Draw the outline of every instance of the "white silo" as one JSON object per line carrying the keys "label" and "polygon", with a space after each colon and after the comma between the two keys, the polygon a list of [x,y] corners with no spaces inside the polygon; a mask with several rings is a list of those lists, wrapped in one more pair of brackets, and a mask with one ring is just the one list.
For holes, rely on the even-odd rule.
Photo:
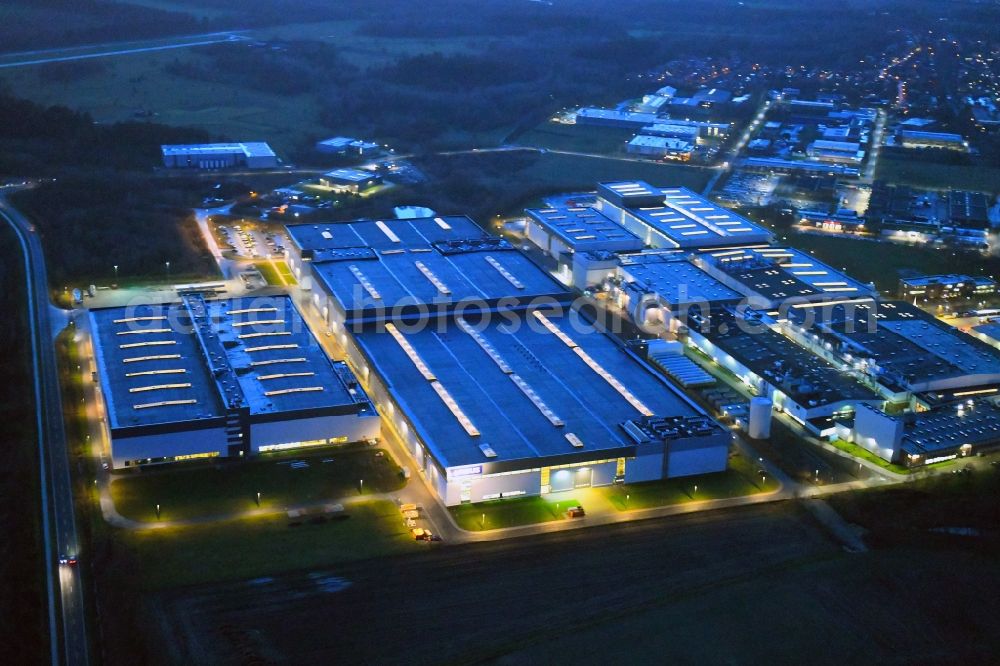
{"label": "white silo", "polygon": [[765,439],[769,438],[770,434],[773,404],[771,399],[763,396],[752,397],[750,402],[747,433],[752,439]]}

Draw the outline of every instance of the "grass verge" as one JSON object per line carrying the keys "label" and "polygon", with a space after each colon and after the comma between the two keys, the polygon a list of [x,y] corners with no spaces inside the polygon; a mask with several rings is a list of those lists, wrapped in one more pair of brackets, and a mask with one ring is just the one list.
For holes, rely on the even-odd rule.
{"label": "grass verge", "polygon": [[154,589],[269,576],[296,570],[328,566],[346,561],[414,551],[425,545],[414,541],[402,521],[397,507],[390,501],[375,500],[348,507],[348,519],[320,522],[306,521],[293,527],[285,516],[264,516],[203,525],[185,526],[133,532],[112,529],[112,536],[140,566],[143,586]]}
{"label": "grass verge", "polygon": [[[260,492],[260,509],[278,509],[290,506],[321,503],[350,495],[358,495],[361,487],[365,493],[389,492],[401,488],[404,484],[399,467],[382,451],[366,447],[341,450],[327,449],[319,452],[221,464],[144,471],[115,478],[110,485],[116,509],[125,517],[146,522],[157,522],[156,505],[160,506],[159,521],[182,520],[238,515],[258,508],[256,494]],[[293,467],[292,462],[305,463]]]}
{"label": "grass verge", "polygon": [[500,500],[454,506],[449,509],[460,527],[470,531],[479,531],[513,527],[567,519],[565,515],[566,508],[580,504],[573,499],[562,499],[557,502],[540,497],[528,497],[505,500]]}
{"label": "grass verge", "polygon": [[735,453],[730,456],[727,470],[723,472],[635,484],[627,484],[603,489],[612,505],[620,511],[652,508],[695,501],[707,501],[747,496],[776,490],[780,484],[770,475],[761,475],[756,467],[742,455]]}

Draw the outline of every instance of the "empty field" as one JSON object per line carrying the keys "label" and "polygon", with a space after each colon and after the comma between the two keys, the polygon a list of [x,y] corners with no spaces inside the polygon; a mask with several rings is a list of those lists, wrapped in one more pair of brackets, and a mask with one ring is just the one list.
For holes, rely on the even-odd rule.
{"label": "empty field", "polygon": [[101,66],[82,75],[58,82],[46,80],[43,67],[26,67],[0,71],[0,80],[29,99],[46,105],[59,104],[89,112],[99,122],[149,119],[166,124],[199,128],[218,136],[234,140],[267,141],[281,154],[297,147],[317,130],[319,123],[319,107],[311,95],[290,96],[253,91],[240,86],[195,80],[166,72],[163,67],[174,62],[202,62],[204,58],[192,50],[178,49],[93,60]]}
{"label": "empty field", "polygon": [[738,510],[713,512],[483,544],[449,547],[397,557],[351,562],[283,577],[164,592],[159,599],[172,663],[216,663],[239,649],[246,659],[298,662],[332,661],[345,654],[362,663],[614,663],[643,661],[693,663],[800,663],[804,655],[814,662],[939,660],[947,657],[972,663],[988,659],[997,643],[998,600],[979,593],[1000,583],[992,558],[966,551],[880,551],[848,556],[835,547],[794,504],[784,503]]}
{"label": "empty field", "polygon": [[522,172],[522,176],[537,183],[551,186],[552,192],[565,191],[592,191],[598,182],[614,180],[645,180],[654,186],[667,187],[683,186],[700,193],[712,174],[711,169],[628,160],[547,153],[540,156],[537,161]]}
{"label": "empty field", "polygon": [[995,166],[938,164],[930,162],[889,158],[883,157],[879,162],[876,178],[890,182],[932,189],[961,189],[995,193],[1000,192],[1000,167]]}
{"label": "empty field", "polygon": [[516,142],[520,145],[531,146],[553,150],[560,150],[603,154],[626,155],[625,146],[636,132],[628,129],[599,127],[583,125],[569,125],[550,122],[546,122],[519,136]]}

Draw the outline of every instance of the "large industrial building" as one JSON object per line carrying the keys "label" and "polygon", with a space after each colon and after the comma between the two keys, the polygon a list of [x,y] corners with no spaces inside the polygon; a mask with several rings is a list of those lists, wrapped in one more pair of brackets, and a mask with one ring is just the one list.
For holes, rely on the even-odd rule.
{"label": "large industrial building", "polygon": [[559,279],[582,290],[603,280],[615,272],[617,254],[634,252],[647,248],[673,250],[695,250],[767,243],[772,237],[768,231],[744,218],[682,188],[659,189],[640,181],[600,183],[594,202],[554,205],[526,210],[525,237],[557,262]]}
{"label": "large industrial building", "polygon": [[909,300],[919,299],[923,301],[928,300],[932,301],[958,299],[980,299],[997,294],[997,283],[989,278],[981,276],[973,276],[957,274],[931,275],[905,277],[900,279],[898,287],[899,298]]}
{"label": "large industrial building", "polygon": [[767,230],[744,218],[707,200],[685,188],[656,188],[640,180],[600,183],[595,208],[642,239],[647,246],[655,248],[680,249],[733,246],[769,242],[773,236]]}
{"label": "large industrial building", "polygon": [[277,156],[268,144],[263,142],[244,142],[240,143],[193,144],[183,145],[165,145],[161,146],[164,165],[169,168],[221,169],[225,168],[244,167],[252,169],[275,168],[278,164]]}
{"label": "large industrial building", "polygon": [[382,176],[376,173],[360,169],[348,168],[341,168],[326,173],[319,178],[320,185],[334,190],[359,194],[379,185],[383,182]]}
{"label": "large industrial building", "polygon": [[809,317],[803,310],[789,310],[785,328],[788,334],[806,347],[846,368],[870,377],[883,394],[897,402],[913,402],[915,394],[934,393],[935,402],[952,395],[960,397],[966,391],[1000,386],[1000,356],[994,348],[942,322],[916,307],[901,301],[862,301],[837,305],[822,310],[820,315]]}
{"label": "large industrial building", "polygon": [[468,218],[453,216],[404,220],[365,220],[327,225],[290,225],[290,262],[297,275],[309,274],[310,299],[347,352],[349,360],[378,406],[411,451],[425,476],[447,504],[530,495],[623,481],[637,482],[724,470],[731,435],[634,356],[569,307],[573,295],[504,240],[487,235]]}
{"label": "large industrial building", "polygon": [[109,429],[113,466],[117,468],[209,457],[234,457],[305,447],[367,440],[379,436],[379,419],[370,400],[345,364],[330,361],[287,296],[206,301],[201,295],[187,295],[181,302],[91,310],[89,315],[98,377]]}
{"label": "large industrial building", "polygon": [[969,144],[962,135],[958,134],[912,130],[901,130],[899,134],[900,143],[905,148],[912,148],[923,149],[927,148],[953,150],[959,152],[969,152]]}
{"label": "large industrial building", "polygon": [[725,250],[713,250],[700,255],[694,260],[706,273],[745,296],[754,308],[785,308],[799,303],[875,297],[876,291],[873,286],[862,284],[805,253],[791,248],[766,246]]}
{"label": "large industrial building", "polygon": [[557,258],[564,254],[593,251],[624,252],[640,250],[645,245],[639,237],[590,206],[552,206],[547,208],[527,209],[526,236],[537,246],[550,256]]}
{"label": "large industrial building", "polygon": [[995,449],[1000,445],[1000,407],[996,399],[979,396],[931,410],[890,415],[869,407],[860,408],[853,417],[840,420],[835,427],[837,436],[867,449],[886,460],[910,467],[941,462]]}
{"label": "large industrial building", "polygon": [[689,161],[695,149],[695,145],[692,141],[681,138],[664,136],[640,134],[630,140],[627,146],[627,152],[661,159],[666,159],[678,161]]}
{"label": "large industrial building", "polygon": [[808,156],[821,162],[827,162],[839,164],[859,164],[864,160],[865,152],[857,142],[820,139],[812,142],[807,149]]}
{"label": "large industrial building", "polygon": [[709,315],[691,313],[687,331],[689,342],[714,361],[736,376],[753,392],[771,399],[775,407],[810,429],[818,430],[812,421],[846,411],[853,411],[860,404],[882,405],[886,400],[855,377],[776,331],[767,317],[755,312],[741,312],[737,307],[713,307]]}
{"label": "large industrial building", "polygon": [[722,283],[692,263],[682,254],[675,251],[635,253],[621,257],[618,271],[619,285],[615,293],[617,304],[628,312],[634,322],[645,324],[659,323],[669,327],[686,322],[688,311],[695,309],[706,309],[718,304],[736,304],[743,298],[741,294]]}

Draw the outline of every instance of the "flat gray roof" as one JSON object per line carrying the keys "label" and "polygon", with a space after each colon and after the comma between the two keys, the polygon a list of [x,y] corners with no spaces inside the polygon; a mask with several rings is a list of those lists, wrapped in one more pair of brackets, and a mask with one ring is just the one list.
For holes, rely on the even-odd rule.
{"label": "flat gray roof", "polygon": [[346,384],[342,372],[338,372],[307,326],[289,297],[278,296],[206,301],[207,312],[212,321],[229,363],[235,372],[245,400],[252,414],[318,409],[354,404],[356,400]]}
{"label": "flat gray roof", "polygon": [[[487,326],[477,326],[482,343],[452,319],[442,331],[437,324],[423,326],[416,332],[397,330],[424,366],[423,372],[391,332],[371,330],[355,335],[357,341],[439,463],[445,468],[492,462],[534,459],[619,448],[629,444],[618,424],[644,415],[642,409],[659,416],[694,415],[695,411],[665,383],[641,366],[577,313],[573,310],[564,316],[549,315],[548,322],[567,337],[562,340],[531,314],[520,315],[510,324],[508,318],[495,317]],[[633,403],[587,363],[587,358],[621,383],[634,399]],[[568,432],[579,438],[584,447],[576,448],[567,437]],[[496,457],[488,457],[480,446],[487,445]],[[453,400],[457,413],[445,403]]]}
{"label": "flat gray roof", "polygon": [[[757,326],[757,330],[745,330],[735,312],[727,307],[715,307],[707,318],[694,315],[691,329],[696,328],[714,344],[747,368],[779,389],[800,405],[810,407],[833,404],[843,401],[875,401],[880,399],[876,393],[828,362],[770,328]],[[702,325],[707,320],[707,327]]]}

